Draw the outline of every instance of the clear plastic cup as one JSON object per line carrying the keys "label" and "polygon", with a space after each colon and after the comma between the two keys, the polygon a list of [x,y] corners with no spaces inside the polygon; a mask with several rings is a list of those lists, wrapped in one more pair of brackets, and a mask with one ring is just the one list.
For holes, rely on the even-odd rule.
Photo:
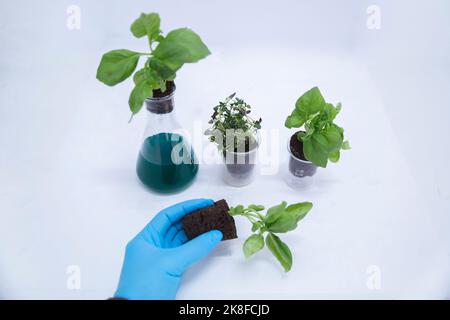
{"label": "clear plastic cup", "polygon": [[257,158],[258,146],[247,152],[231,152],[227,151],[223,158],[224,162],[222,173],[223,179],[226,183],[232,186],[237,187],[242,187],[247,185],[254,181],[255,173],[255,169],[257,165],[256,160]]}
{"label": "clear plastic cup", "polygon": [[318,167],[309,161],[297,158],[291,151],[290,148],[290,139],[288,139],[287,148],[289,156],[287,166],[286,164],[287,169],[284,175],[286,183],[291,187],[295,189],[300,189],[305,188],[309,186],[313,183],[315,175]]}

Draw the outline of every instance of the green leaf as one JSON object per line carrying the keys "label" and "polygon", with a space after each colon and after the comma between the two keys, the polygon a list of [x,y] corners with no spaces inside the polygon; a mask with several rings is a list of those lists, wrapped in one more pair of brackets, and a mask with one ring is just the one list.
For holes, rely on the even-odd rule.
{"label": "green leaf", "polygon": [[304,154],[306,158],[317,166],[325,168],[327,165],[328,158],[327,143],[326,139],[319,133],[315,133],[311,138],[307,140],[303,140],[303,148]]}
{"label": "green leaf", "polygon": [[139,112],[146,98],[151,97],[152,95],[152,87],[145,81],[144,81],[137,84],[132,91],[129,98],[129,106],[132,113],[135,114]]}
{"label": "green leaf", "polygon": [[302,114],[296,109],[294,109],[294,110],[290,116],[288,116],[285,122],[285,127],[290,128],[288,129],[294,128],[298,128],[302,126],[305,122],[306,120]]}
{"label": "green leaf", "polygon": [[337,163],[339,161],[340,157],[340,151],[336,151],[329,154],[329,160],[334,163]]}
{"label": "green leaf", "polygon": [[262,225],[263,224],[259,221],[252,224],[252,232],[256,232]]}
{"label": "green leaf", "polygon": [[160,35],[156,36],[154,40],[158,42],[161,42],[165,37],[163,35],[159,34]]}
{"label": "green leaf", "polygon": [[158,74],[161,79],[165,79],[168,80],[174,78],[176,70],[173,70],[162,61],[156,58],[152,58],[150,61],[150,67]]}
{"label": "green leaf", "polygon": [[339,113],[340,113],[342,109],[342,105],[343,104],[339,103],[335,106],[337,107],[334,107],[334,113],[333,111],[331,120],[334,120]]}
{"label": "green leaf", "polygon": [[345,150],[350,150],[351,148],[349,141],[344,141],[342,145],[342,149]]}
{"label": "green leaf", "polygon": [[321,111],[325,107],[326,103],[318,87],[314,87],[308,91],[299,98],[296,103],[296,109],[299,114],[305,119],[310,115],[314,114]]}
{"label": "green leaf", "polygon": [[279,237],[269,232],[266,238],[266,244],[269,249],[272,253],[277,259],[280,263],[286,272],[290,272],[292,265],[292,254],[289,248],[285,243],[281,241]]}
{"label": "green leaf", "polygon": [[131,26],[131,31],[135,37],[140,38],[147,35],[151,41],[154,39],[160,34],[160,18],[159,14],[155,13],[146,14],[142,13],[139,18],[135,20]]}
{"label": "green leaf", "polygon": [[330,153],[333,152],[338,151],[341,149],[343,141],[343,132],[342,128],[341,128],[336,125],[332,124],[332,125],[325,129],[323,132],[328,142],[328,150]]}
{"label": "green leaf", "polygon": [[248,206],[251,210],[252,209],[256,211],[262,211],[266,208],[262,205],[256,205],[252,204]]}
{"label": "green leaf", "polygon": [[160,88],[161,84],[163,81],[155,71],[148,67],[144,67],[136,72],[133,77],[133,80],[135,84],[137,84],[143,81],[146,81],[153,89],[157,89]]}
{"label": "green leaf", "polygon": [[332,123],[333,121],[340,112],[341,110],[341,106],[340,102],[335,108],[333,105],[334,104],[326,103],[323,110],[323,114],[325,115],[325,119],[326,123]]}
{"label": "green leaf", "polygon": [[156,58],[152,58],[150,61],[150,67],[162,78],[160,79],[164,79],[168,80],[175,76],[175,72],[177,71],[171,68],[163,61]]}
{"label": "green leaf", "polygon": [[287,207],[285,211],[291,215],[294,216],[297,222],[301,221],[313,207],[313,204],[310,202],[301,202],[303,203],[299,203],[293,204]]}
{"label": "green leaf", "polygon": [[243,246],[243,250],[245,257],[249,257],[264,248],[264,239],[262,235],[257,234],[253,234],[244,242]]}
{"label": "green leaf", "polygon": [[191,63],[196,62],[204,58],[210,54],[210,51],[197,34],[188,28],[172,30],[158,45],[153,52],[153,56],[159,61],[163,63],[166,67],[175,72],[185,63]]}
{"label": "green leaf", "polygon": [[98,80],[106,84],[106,85],[113,86],[123,81],[129,77],[133,73],[136,68],[139,58],[141,54],[140,53],[124,49],[110,51],[104,54],[98,67],[96,76]]}
{"label": "green leaf", "polygon": [[268,230],[275,233],[285,233],[296,229],[299,221],[302,220],[311,209],[313,205],[309,202],[302,202],[304,203],[299,203],[288,206],[283,212],[281,216],[272,224],[268,226]]}
{"label": "green leaf", "polygon": [[297,137],[300,141],[309,139],[315,132],[316,130],[315,126],[309,126],[307,125],[305,126],[306,132],[299,132],[297,135]]}
{"label": "green leaf", "polygon": [[144,81],[147,79],[147,74],[146,76],[147,70],[144,68],[142,68],[135,73],[133,77],[133,82],[134,80],[135,85]]}
{"label": "green leaf", "polygon": [[314,132],[311,136],[311,138],[303,142],[304,151],[305,157],[316,165],[320,167],[326,167],[330,153],[340,150],[342,143],[343,138],[341,132],[337,126],[332,125],[327,128],[323,130],[318,132]]}
{"label": "green leaf", "polygon": [[230,215],[238,215],[242,213],[243,213],[244,209],[244,206],[243,205],[239,205],[235,207],[231,207],[229,210]]}
{"label": "green leaf", "polygon": [[268,209],[265,219],[266,224],[270,224],[276,221],[282,214],[287,205],[287,204],[284,200],[280,205],[274,206]]}

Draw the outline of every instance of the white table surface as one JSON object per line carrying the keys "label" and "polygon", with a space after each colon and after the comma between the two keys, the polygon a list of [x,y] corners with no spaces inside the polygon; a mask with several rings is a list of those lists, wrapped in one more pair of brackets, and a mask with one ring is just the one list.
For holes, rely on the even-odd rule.
{"label": "white table surface", "polygon": [[[178,74],[176,105],[178,121],[192,131],[195,121],[205,126],[215,103],[235,90],[253,106],[253,113],[263,118],[263,127],[278,136],[278,149],[271,153],[274,162],[279,155],[278,173],[271,175],[259,175],[254,183],[244,188],[228,187],[220,179],[220,165],[202,165],[195,183],[184,192],[169,196],[153,194],[140,184],[135,174],[135,163],[146,120],[143,112],[128,125],[127,98],[132,85],[128,82],[115,88],[108,88],[95,80],[95,72],[101,53],[115,46],[91,45],[91,50],[77,51],[78,39],[74,45],[67,43],[62,57],[44,56],[38,65],[31,64],[23,53],[6,64],[3,55],[0,103],[0,298],[90,298],[103,299],[112,295],[116,287],[125,245],[160,209],[179,201],[197,197],[224,198],[232,205],[256,203],[271,206],[284,200],[288,202],[311,201],[315,206],[296,231],[282,237],[293,251],[294,263],[291,273],[285,274],[269,252],[263,252],[245,261],[240,248],[250,228],[246,221],[237,218],[239,239],[224,243],[209,257],[185,274],[178,297],[182,299],[278,298],[443,298],[449,295],[450,272],[448,215],[424,187],[404,153],[386,110],[386,104],[365,63],[348,52],[299,49],[289,45],[270,48],[259,45],[240,46],[229,50],[219,45],[211,45],[212,56],[198,64],[188,66]],[[299,95],[316,84],[331,103],[343,102],[343,110],[338,119],[352,145],[352,150],[343,153],[340,162],[318,172],[314,185],[303,191],[290,189],[280,176],[286,168],[286,141],[291,132],[282,126]],[[78,265],[81,271],[81,289],[67,289],[67,266]],[[380,271],[380,288],[373,290],[367,283],[373,273],[373,266]]]}

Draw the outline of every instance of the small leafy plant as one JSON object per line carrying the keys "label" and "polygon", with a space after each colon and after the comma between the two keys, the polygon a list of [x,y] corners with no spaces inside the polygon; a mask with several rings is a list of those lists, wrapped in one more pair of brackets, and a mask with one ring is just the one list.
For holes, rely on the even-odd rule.
{"label": "small leafy plant", "polygon": [[[129,100],[129,106],[133,115],[139,112],[146,98],[151,98],[154,90],[166,91],[166,83],[175,79],[177,71],[186,63],[194,63],[204,58],[210,54],[210,51],[197,34],[188,28],[183,28],[172,30],[164,37],[160,28],[160,16],[156,13],[142,13],[138,19],[134,21],[131,27],[132,34],[137,38],[147,37],[149,46],[149,52],[142,53],[125,49],[114,50],[104,54],[97,71],[97,79],[105,84],[109,86],[114,86],[128,78],[134,73],[133,79],[135,86],[130,95]],[[145,65],[135,73],[140,57],[146,57]]]}
{"label": "small leafy plant", "polygon": [[256,135],[261,126],[262,119],[255,120],[249,115],[251,112],[251,106],[242,99],[237,97],[235,92],[218,105],[214,107],[214,112],[209,123],[211,127],[205,131],[205,135],[209,136],[210,141],[217,144],[219,151],[249,151],[257,145]]}
{"label": "small leafy plant", "polygon": [[267,210],[266,216],[260,213],[266,208],[261,205],[250,205],[246,208],[242,205],[230,208],[229,213],[232,216],[242,216],[246,218],[251,222],[253,234],[243,243],[243,250],[245,257],[249,257],[261,250],[262,250],[266,244],[268,248],[280,263],[286,272],[290,272],[292,265],[292,254],[289,248],[276,234],[286,233],[297,228],[298,222],[303,219],[312,208],[313,204],[309,202],[298,203],[287,206],[287,204],[284,200],[282,203]]}
{"label": "small leafy plant", "polygon": [[304,128],[297,135],[297,139],[303,143],[303,152],[307,160],[320,167],[326,167],[329,159],[332,162],[338,162],[340,157],[340,151],[350,149],[349,141],[344,141],[344,129],[335,124],[334,120],[341,110],[341,102],[335,106],[326,102],[318,88],[314,87],[299,98],[296,103],[295,108],[291,115],[286,118],[285,125],[288,128]]}

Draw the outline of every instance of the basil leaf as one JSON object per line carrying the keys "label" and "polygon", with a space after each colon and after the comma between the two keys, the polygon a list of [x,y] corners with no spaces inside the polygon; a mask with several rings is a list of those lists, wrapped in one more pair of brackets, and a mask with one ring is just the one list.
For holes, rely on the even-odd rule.
{"label": "basil leaf", "polygon": [[342,145],[342,149],[345,150],[350,150],[351,148],[349,141],[344,141]]}
{"label": "basil leaf", "polygon": [[336,151],[329,154],[329,160],[334,163],[337,163],[339,161],[340,157],[340,151]]}
{"label": "basil leaf", "polygon": [[153,56],[171,70],[175,72],[185,63],[191,63],[196,62],[204,58],[210,54],[210,51],[197,34],[188,28],[172,30],[164,39],[163,38],[153,52]]}
{"label": "basil leaf", "polygon": [[156,36],[154,40],[158,42],[161,42],[165,37],[163,35],[159,34],[160,35]]}
{"label": "basil leaf", "polygon": [[154,89],[158,88],[160,87],[160,83],[163,79],[159,78],[155,71],[147,67],[144,67],[136,72],[133,77],[133,80],[135,84],[136,85],[144,81],[145,81]]}
{"label": "basil leaf", "polygon": [[302,126],[305,123],[306,119],[297,109],[294,109],[294,110],[290,116],[288,116],[285,122],[285,127],[289,128],[298,128]]}
{"label": "basil leaf", "polygon": [[299,114],[305,119],[310,115],[314,114],[321,111],[326,103],[318,87],[314,87],[308,91],[299,98],[296,103],[296,109]]}
{"label": "basil leaf", "polygon": [[280,263],[286,272],[290,272],[292,265],[292,254],[288,246],[280,240],[280,238],[270,232],[266,237],[266,244],[269,249],[272,253],[277,259]]}
{"label": "basil leaf", "polygon": [[152,58],[150,61],[150,66],[162,79],[166,79],[168,80],[174,77],[175,75],[176,70],[175,70],[170,67],[163,61],[156,58]]}
{"label": "basil leaf", "polygon": [[333,122],[337,115],[341,112],[342,106],[341,102],[340,104],[339,102],[335,108],[332,104],[327,104],[327,109],[326,107],[328,118],[328,122]]}
{"label": "basil leaf", "polygon": [[266,208],[262,205],[256,205],[252,204],[248,206],[249,208],[254,210],[257,211],[261,211],[265,209]]}
{"label": "basil leaf", "polygon": [[140,38],[146,35],[148,36],[150,40],[157,38],[160,33],[160,18],[159,14],[155,13],[146,14],[142,13],[140,17],[134,21],[130,28],[132,33],[135,37]]}
{"label": "basil leaf", "polygon": [[311,209],[313,204],[309,202],[302,202],[304,203],[299,203],[291,205],[285,209],[279,218],[272,224],[268,226],[268,231],[276,233],[285,233],[296,229],[299,221],[302,220]]}
{"label": "basil leaf", "polygon": [[243,213],[244,209],[244,206],[243,205],[239,205],[235,207],[231,207],[229,210],[230,215],[238,215],[242,213]]}
{"label": "basil leaf", "polygon": [[243,205],[239,205],[235,207],[235,212],[238,213],[242,213],[244,211],[244,207]]}
{"label": "basil leaf", "polygon": [[243,250],[245,257],[249,257],[264,248],[264,239],[262,235],[257,234],[253,234],[244,242],[243,246]]}
{"label": "basil leaf", "polygon": [[124,49],[110,51],[104,54],[102,58],[99,66],[97,70],[97,79],[109,86],[113,86],[123,81],[129,77],[133,73],[136,68],[140,55],[140,53]]}
{"label": "basil leaf", "polygon": [[268,230],[271,232],[276,233],[285,233],[293,230],[296,229],[297,225],[296,219],[293,216],[289,215],[283,215],[281,218],[276,221],[273,225],[269,226]]}
{"label": "basil leaf", "polygon": [[142,68],[135,73],[133,77],[133,82],[134,80],[135,85],[144,81],[147,79],[147,75],[146,74],[147,72],[145,68]]}
{"label": "basil leaf", "polygon": [[328,142],[328,151],[329,153],[333,152],[338,151],[341,149],[343,141],[343,132],[342,128],[338,127],[339,126],[333,124],[323,131],[323,133],[325,136]]}
{"label": "basil leaf", "polygon": [[303,141],[303,148],[304,154],[306,158],[317,166],[325,168],[327,165],[328,158],[327,143],[326,139],[319,133],[315,133],[310,139]]}
{"label": "basil leaf", "polygon": [[341,132],[336,125],[332,125],[327,128],[318,132],[314,132],[311,136],[311,138],[303,142],[304,150],[305,157],[316,165],[325,168],[327,164],[330,153],[332,153],[340,150],[343,140]]}
{"label": "basil leaf", "polygon": [[287,204],[284,200],[281,204],[270,208],[268,210],[265,217],[265,223],[268,225],[275,222],[282,214],[287,205]]}
{"label": "basil leaf", "polygon": [[313,204],[310,202],[301,202],[303,203],[299,203],[293,204],[287,207],[285,211],[294,216],[297,222],[301,221],[306,215],[313,207]]}
{"label": "basil leaf", "polygon": [[252,232],[256,232],[262,225],[263,224],[259,221],[252,224]]}
{"label": "basil leaf", "polygon": [[151,85],[147,82],[146,81],[142,81],[135,86],[130,95],[129,100],[129,106],[132,113],[135,114],[139,112],[146,98],[151,97],[152,95],[152,89]]}

